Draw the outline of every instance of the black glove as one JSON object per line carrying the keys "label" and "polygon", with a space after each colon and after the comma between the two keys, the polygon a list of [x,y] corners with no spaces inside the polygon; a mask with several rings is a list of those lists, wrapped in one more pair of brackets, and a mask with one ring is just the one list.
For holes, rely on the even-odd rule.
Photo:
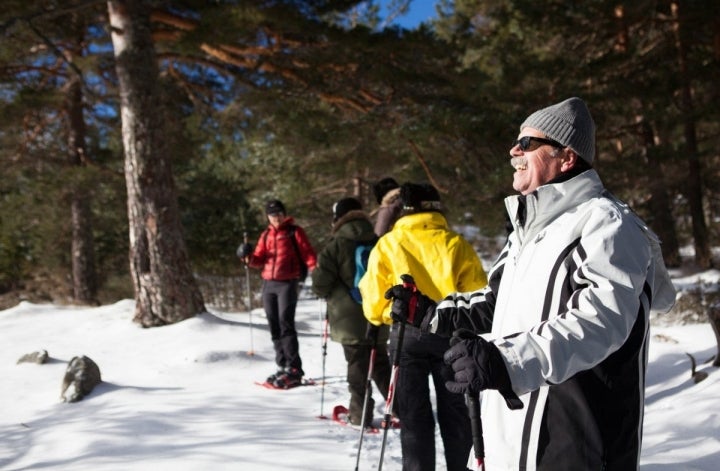
{"label": "black glove", "polygon": [[447,389],[454,393],[467,393],[475,395],[486,389],[496,389],[505,395],[508,391],[514,395],[509,376],[502,357],[497,347],[493,344],[465,329],[460,329],[454,333],[450,342],[451,348],[444,353],[444,362],[452,367],[454,374],[454,381],[449,381],[445,383]]}
{"label": "black glove", "polygon": [[419,328],[424,331],[426,331],[433,315],[437,304],[431,299],[418,291],[411,276],[409,275],[400,275],[404,282],[403,284],[396,285],[387,290],[384,296],[387,299],[393,299],[391,310],[391,317],[397,322],[406,322]]}
{"label": "black glove", "polygon": [[248,243],[241,243],[236,252],[236,255],[240,258],[244,259],[251,255],[253,250],[253,248],[252,244]]}
{"label": "black glove", "polygon": [[380,326],[377,326],[371,323],[368,323],[366,334],[366,340],[368,340],[371,345],[377,345],[378,337],[380,329]]}

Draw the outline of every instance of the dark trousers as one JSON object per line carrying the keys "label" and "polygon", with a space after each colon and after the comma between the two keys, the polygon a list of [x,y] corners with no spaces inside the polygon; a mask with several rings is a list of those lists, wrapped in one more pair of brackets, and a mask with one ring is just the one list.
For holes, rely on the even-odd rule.
{"label": "dark trousers", "polygon": [[275,360],[278,368],[287,367],[296,368],[302,372],[302,363],[299,352],[299,347],[295,323],[295,314],[298,297],[298,280],[285,281],[265,280],[263,284],[262,299],[276,356]]}
{"label": "dark trousers", "polygon": [[[361,423],[368,374],[372,347],[368,345],[353,345],[343,344],[344,355],[347,362],[347,375],[348,389],[351,395],[349,407],[350,421],[357,425]],[[390,381],[390,364],[386,345],[382,344],[376,347],[371,379],[381,394],[386,400]],[[370,389],[365,419],[365,424],[369,425],[372,422],[375,402],[372,398],[372,392]]]}
{"label": "dark trousers", "polygon": [[[472,443],[471,427],[464,395],[448,392],[444,383],[449,377],[451,369],[443,363],[442,356],[449,347],[449,339],[432,334],[422,333],[415,327],[407,325],[404,336],[399,362],[399,368],[395,399],[402,424],[400,433],[402,453],[403,471],[434,471],[436,459],[435,444],[435,421],[431,402],[428,376],[432,377],[435,390],[437,410],[437,419],[445,451],[445,459],[448,471],[465,471]],[[390,351],[393,356],[397,345],[398,326],[394,325],[390,336]]]}

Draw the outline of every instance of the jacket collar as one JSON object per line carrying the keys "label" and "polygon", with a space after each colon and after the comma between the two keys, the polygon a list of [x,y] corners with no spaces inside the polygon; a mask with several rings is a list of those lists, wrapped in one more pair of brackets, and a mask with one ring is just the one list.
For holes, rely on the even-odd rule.
{"label": "jacket collar", "polygon": [[397,229],[407,229],[411,230],[422,229],[447,229],[448,227],[447,221],[445,217],[442,213],[435,211],[426,211],[405,215],[398,219],[393,226],[393,232]]}
{"label": "jacket collar", "polygon": [[285,220],[283,220],[277,228],[271,224],[268,225],[269,230],[274,231],[280,231],[287,230],[290,226],[294,225],[294,218],[290,216],[286,216]]}
{"label": "jacket collar", "polygon": [[343,225],[353,220],[362,219],[367,220],[369,223],[370,220],[367,214],[362,210],[351,210],[333,223],[331,233],[333,235],[335,235]]}
{"label": "jacket collar", "polygon": [[593,168],[567,180],[543,185],[530,194],[510,196],[505,199],[506,208],[514,229],[529,232],[537,231],[544,227],[560,215],[592,198],[600,196],[604,189],[603,185],[597,173]]}

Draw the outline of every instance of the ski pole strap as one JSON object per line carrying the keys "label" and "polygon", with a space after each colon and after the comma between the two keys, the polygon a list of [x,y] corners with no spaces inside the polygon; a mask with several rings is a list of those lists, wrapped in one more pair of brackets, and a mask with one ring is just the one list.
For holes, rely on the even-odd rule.
{"label": "ski pole strap", "polygon": [[511,410],[518,410],[524,407],[523,403],[512,389],[504,389],[499,391],[503,397],[506,403],[507,407]]}

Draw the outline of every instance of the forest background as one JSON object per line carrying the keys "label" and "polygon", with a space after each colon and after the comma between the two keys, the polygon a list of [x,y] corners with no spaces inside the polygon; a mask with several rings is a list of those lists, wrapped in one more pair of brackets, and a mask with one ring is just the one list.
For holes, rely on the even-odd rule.
{"label": "forest background", "polygon": [[662,238],[666,265],[700,271],[714,266],[712,247],[718,246],[720,127],[720,10],[701,0],[568,1],[500,0],[437,0],[434,20],[407,30],[394,21],[420,0],[358,1],[344,0],[102,0],[5,0],[0,15],[0,167],[0,310],[23,300],[102,304],[125,298],[136,299],[135,321],[145,326],[164,325],[196,315],[209,304],[223,309],[248,308],[243,293],[244,270],[234,253],[246,232],[253,242],[266,224],[262,207],[268,198],[281,198],[319,251],[329,238],[331,202],[353,194],[371,210],[376,206],[369,184],[387,175],[402,181],[429,181],[439,189],[451,224],[480,229],[470,237],[479,251],[491,254],[505,230],[503,198],[513,192],[507,151],[528,113],[573,95],[587,101],[598,127],[595,165],[608,188],[631,205]]}

